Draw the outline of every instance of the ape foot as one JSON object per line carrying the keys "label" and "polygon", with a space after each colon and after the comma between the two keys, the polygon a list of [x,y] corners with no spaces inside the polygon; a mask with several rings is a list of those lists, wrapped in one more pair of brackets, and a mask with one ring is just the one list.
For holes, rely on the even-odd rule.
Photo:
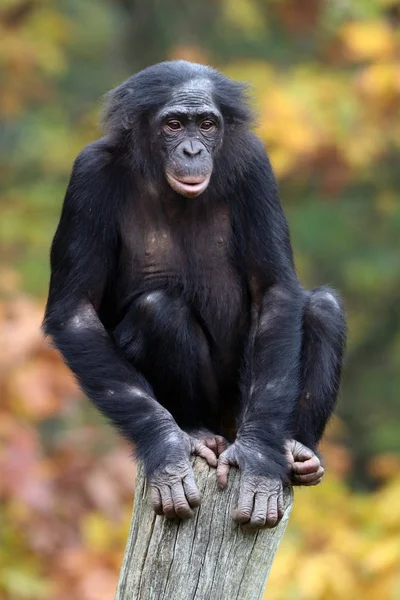
{"label": "ape foot", "polygon": [[[242,471],[237,509],[233,512],[233,519],[245,528],[275,527],[283,517],[284,511],[283,484],[279,477],[256,475],[250,472],[255,470],[259,471],[271,469],[274,473],[274,465],[262,454],[236,441],[219,458],[217,472],[217,481],[221,488],[226,487],[230,466],[238,466]],[[254,461],[255,456],[258,462]]]}
{"label": "ape foot", "polygon": [[318,456],[310,449],[296,440],[290,440],[286,442],[286,454],[291,470],[291,485],[313,486],[320,483],[324,474],[324,469]]}
{"label": "ape foot", "polygon": [[201,500],[201,495],[195,483],[192,469],[188,461],[182,461],[175,464],[168,464],[161,467],[154,472],[148,479],[151,491],[151,500],[154,511],[159,515],[164,515],[170,519],[178,517],[184,519],[192,517],[193,513],[192,509],[199,505]]}
{"label": "ape foot", "polygon": [[218,461],[218,457],[228,448],[228,443],[226,439],[219,435],[217,435],[206,429],[202,429],[197,431],[193,431],[186,435],[188,435],[190,446],[190,453],[197,456],[204,458],[210,466],[217,467]]}
{"label": "ape foot", "polygon": [[248,475],[242,475],[237,509],[233,512],[233,519],[245,528],[258,528],[267,527],[272,528],[276,526],[284,515],[284,508],[283,487],[281,479],[270,479],[265,477]]}

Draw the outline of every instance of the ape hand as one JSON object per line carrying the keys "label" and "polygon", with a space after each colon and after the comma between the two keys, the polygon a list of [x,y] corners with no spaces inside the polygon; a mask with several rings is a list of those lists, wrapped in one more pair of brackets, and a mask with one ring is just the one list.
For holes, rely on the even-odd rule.
{"label": "ape hand", "polygon": [[163,515],[171,519],[178,517],[183,519],[190,518],[193,514],[192,509],[200,504],[201,496],[195,482],[189,458],[191,453],[197,453],[205,458],[208,462],[216,459],[212,451],[199,441],[178,428],[169,436],[159,450],[161,458],[161,463],[151,474],[147,479],[150,486],[152,506],[157,515]]}
{"label": "ape hand", "polygon": [[248,527],[257,528],[266,527],[275,527],[281,519],[284,513],[283,484],[280,478],[254,474],[267,471],[269,460],[267,456],[263,457],[261,453],[245,445],[241,441],[237,441],[219,456],[217,471],[217,481],[222,489],[226,486],[228,474],[231,466],[238,466],[242,472],[241,477],[238,506],[233,515],[235,521]]}
{"label": "ape hand", "polygon": [[287,441],[285,445],[287,459],[291,468],[290,476],[292,485],[297,485],[312,486],[320,483],[324,474],[324,469],[318,456],[309,448],[297,441],[292,439]]}
{"label": "ape hand", "polygon": [[201,496],[194,480],[193,473],[189,460],[187,459],[175,463],[170,463],[158,468],[148,479],[151,491],[151,500],[154,511],[159,515],[164,515],[170,519],[178,517],[184,519],[190,518],[193,514],[192,509],[200,504]]}

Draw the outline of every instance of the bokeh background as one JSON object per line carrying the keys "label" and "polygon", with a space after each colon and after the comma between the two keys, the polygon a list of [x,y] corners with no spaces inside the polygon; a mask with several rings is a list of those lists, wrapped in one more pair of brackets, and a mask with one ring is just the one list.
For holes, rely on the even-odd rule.
{"label": "bokeh background", "polygon": [[113,598],[131,511],[134,471],[130,451],[82,396],[59,357],[42,338],[39,330],[48,282],[48,253],[73,159],[85,144],[99,136],[98,120],[102,94],[142,67],[164,59],[181,58],[212,64],[231,77],[252,83],[259,118],[258,131],[267,147],[279,179],[283,203],[289,219],[299,274],[305,286],[332,285],[342,291],[348,311],[349,341],[343,386],[338,412],[327,433],[323,446],[328,469],[322,486],[298,490],[289,528],[274,565],[266,597],[276,600],[400,599],[400,96],[400,2],[393,0],[83,0],[1,0],[0,5],[0,480],[0,598],[6,600],[109,600]]}

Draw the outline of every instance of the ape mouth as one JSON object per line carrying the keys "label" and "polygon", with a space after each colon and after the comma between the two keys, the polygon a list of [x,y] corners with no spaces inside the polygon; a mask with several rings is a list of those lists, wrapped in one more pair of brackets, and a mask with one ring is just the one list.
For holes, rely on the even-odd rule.
{"label": "ape mouth", "polygon": [[211,175],[191,176],[177,177],[167,172],[166,176],[169,184],[176,192],[187,197],[195,197],[201,194],[207,188],[210,181]]}

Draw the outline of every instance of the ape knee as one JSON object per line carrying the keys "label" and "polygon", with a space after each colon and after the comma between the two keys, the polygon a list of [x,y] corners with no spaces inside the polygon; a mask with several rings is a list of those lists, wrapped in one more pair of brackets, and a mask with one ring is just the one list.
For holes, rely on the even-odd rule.
{"label": "ape knee", "polygon": [[169,294],[163,291],[153,291],[144,294],[138,299],[135,305],[144,320],[152,319],[152,321],[155,319],[163,324],[169,323],[169,319],[173,319],[176,322],[180,322],[183,318],[184,322],[188,318],[189,311],[188,307],[181,298]]}
{"label": "ape knee", "polygon": [[137,303],[137,307],[143,310],[147,313],[157,312],[165,306],[167,302],[167,297],[165,293],[161,291],[154,291],[149,293],[144,294],[138,299]]}
{"label": "ape knee", "polygon": [[310,296],[308,304],[308,308],[310,311],[319,315],[326,314],[332,314],[336,317],[343,314],[343,307],[339,296],[336,291],[328,287],[321,287],[315,289],[310,292]]}

